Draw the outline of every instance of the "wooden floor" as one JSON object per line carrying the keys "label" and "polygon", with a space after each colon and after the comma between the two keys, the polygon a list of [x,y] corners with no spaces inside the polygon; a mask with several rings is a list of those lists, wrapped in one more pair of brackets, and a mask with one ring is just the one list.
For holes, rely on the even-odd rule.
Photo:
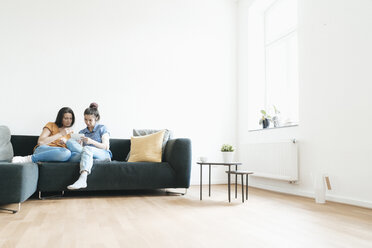
{"label": "wooden floor", "polygon": [[[98,247],[163,247],[185,247],[189,248],[220,247],[360,247],[372,247],[372,210],[335,203],[315,204],[313,199],[298,197],[250,188],[248,201],[243,204],[239,193],[237,199],[233,199],[232,203],[227,202],[227,185],[213,185],[211,198],[207,196],[207,187],[205,187],[203,201],[199,201],[199,186],[192,186],[186,196],[166,195],[164,191],[136,192],[125,192],[120,195],[97,195],[93,196],[69,195],[62,198],[46,200],[31,199],[22,204],[21,211],[15,215],[0,210],[0,247]],[[17,205],[8,205],[15,208]]]}

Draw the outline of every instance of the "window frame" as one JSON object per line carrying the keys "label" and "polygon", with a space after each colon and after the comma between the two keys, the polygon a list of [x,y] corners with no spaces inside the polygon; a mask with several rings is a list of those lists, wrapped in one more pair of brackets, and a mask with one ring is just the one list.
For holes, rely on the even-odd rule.
{"label": "window frame", "polygon": [[[267,16],[269,12],[275,5],[279,3],[284,0],[275,0],[267,5],[269,6],[264,7],[263,11],[260,17],[263,23],[261,26],[263,34],[263,54],[260,55],[263,56],[263,68],[264,74],[263,72],[264,93],[263,106],[266,111],[272,106],[269,106],[268,91],[268,63],[267,52],[268,48],[272,47],[272,46],[281,42],[285,42],[291,38],[294,34],[296,37],[296,42],[298,45],[298,23],[292,27],[280,33],[270,41],[268,40],[267,35],[267,30],[268,26],[267,21]],[[297,107],[297,113],[295,119],[290,119],[290,123],[282,123],[282,125],[278,127],[272,127],[269,129],[277,128],[298,126],[299,121],[298,105]],[[295,72],[297,80],[297,86],[299,82],[298,59],[298,46],[296,47],[297,51],[297,68]],[[255,131],[259,129],[253,128],[248,126],[250,131]],[[297,98],[300,97],[297,92]],[[300,102],[297,100],[297,106]],[[298,0],[295,1],[298,3]],[[298,86],[297,89],[298,92]]]}

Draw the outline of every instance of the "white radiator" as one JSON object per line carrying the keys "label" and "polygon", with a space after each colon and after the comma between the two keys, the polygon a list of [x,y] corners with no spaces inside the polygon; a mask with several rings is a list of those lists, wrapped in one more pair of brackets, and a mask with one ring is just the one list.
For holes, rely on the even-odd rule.
{"label": "white radiator", "polygon": [[242,160],[249,170],[255,173],[251,176],[256,176],[276,179],[290,181],[290,182],[298,180],[298,143],[295,139],[290,141],[279,142],[271,143],[256,143],[243,145],[241,154],[242,156]]}

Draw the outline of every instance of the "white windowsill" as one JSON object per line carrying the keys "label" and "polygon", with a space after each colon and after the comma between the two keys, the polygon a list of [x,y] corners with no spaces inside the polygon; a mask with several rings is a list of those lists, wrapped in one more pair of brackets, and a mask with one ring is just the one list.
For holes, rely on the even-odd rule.
{"label": "white windowsill", "polygon": [[277,127],[272,127],[257,129],[248,130],[249,132],[258,131],[270,130],[283,128],[294,127],[298,126],[298,124],[291,124],[289,125]]}

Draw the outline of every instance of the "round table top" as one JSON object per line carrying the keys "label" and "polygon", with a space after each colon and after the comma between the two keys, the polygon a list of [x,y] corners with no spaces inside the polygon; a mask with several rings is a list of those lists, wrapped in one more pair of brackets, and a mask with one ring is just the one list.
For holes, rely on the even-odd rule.
{"label": "round table top", "polygon": [[232,165],[242,165],[242,163],[240,162],[207,162],[209,161],[205,162],[199,162],[201,161],[197,162],[197,164],[204,165],[227,165],[225,166]]}
{"label": "round table top", "polygon": [[254,172],[250,171],[242,171],[236,170],[238,171],[226,171],[226,173],[230,174],[245,175],[250,174],[254,174]]}

